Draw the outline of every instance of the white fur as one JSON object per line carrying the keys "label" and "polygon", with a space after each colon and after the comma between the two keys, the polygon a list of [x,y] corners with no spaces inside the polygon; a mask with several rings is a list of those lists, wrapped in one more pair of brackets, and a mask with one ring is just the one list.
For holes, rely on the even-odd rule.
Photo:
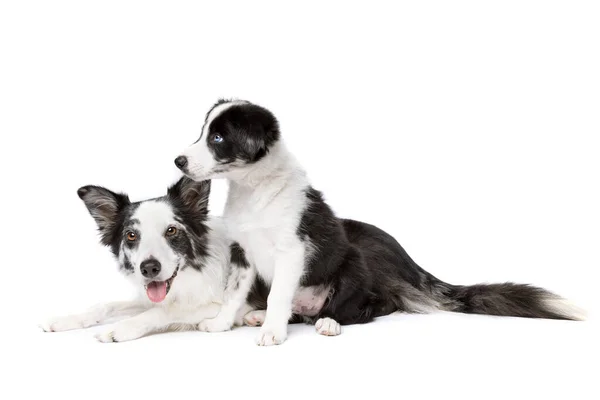
{"label": "white fur", "polygon": [[[211,218],[208,222],[209,232],[208,239],[209,255],[200,272],[192,268],[185,268],[178,273],[166,298],[160,305],[166,305],[174,303],[186,307],[199,304],[222,303],[224,294],[224,286],[223,282],[228,262],[230,241],[225,238],[225,232],[223,221],[219,218]],[[165,280],[170,278],[178,267],[183,267],[182,262],[169,245],[164,235],[169,226],[174,226],[179,229],[185,229],[176,221],[172,210],[167,203],[160,201],[148,201],[141,204],[131,218],[141,221],[136,226],[140,233],[140,242],[137,248],[132,251],[125,249],[134,268],[135,277],[133,283],[138,290],[141,298],[148,302],[144,287],[145,280],[140,271],[140,264],[150,257],[156,258],[161,264],[161,271],[156,280]]]}
{"label": "white fur", "polygon": [[325,336],[336,336],[341,334],[341,325],[336,321],[330,318],[321,318],[316,322],[315,327],[318,333]]}
{"label": "white fur", "polygon": [[145,312],[123,321],[116,324],[110,329],[97,335],[96,338],[102,342],[118,342],[127,341],[139,338],[149,333],[168,329],[172,325],[187,325],[190,329],[199,321],[208,318],[213,318],[218,314],[220,307],[217,303],[210,304],[190,309],[178,307],[154,307]]}
{"label": "white fur", "polygon": [[246,313],[246,314],[243,318],[244,323],[249,326],[260,326],[265,323],[264,322],[266,315],[266,311],[264,310],[256,310]]}
{"label": "white fur", "polygon": [[127,275],[136,290],[136,297],[134,301],[115,302],[93,307],[84,313],[64,317],[54,318],[41,325],[42,329],[47,332],[85,328],[96,325],[106,323],[115,318],[127,317],[96,337],[102,342],[126,341],[135,339],[151,333],[179,329],[195,329],[196,325],[203,320],[213,318],[218,314],[224,299],[224,277],[227,272],[230,240],[225,239],[223,221],[215,217],[207,222],[211,231],[208,237],[209,255],[204,261],[204,266],[200,272],[190,267],[179,271],[165,300],[160,303],[153,303],[147,298],[139,270],[139,263],[151,255],[161,261],[165,279],[169,278],[175,270],[178,261],[169,247],[161,241],[165,239],[160,236],[169,225],[177,226],[168,205],[150,201],[141,204],[134,217],[140,220],[139,226],[141,241],[138,254],[134,250],[131,255],[135,273]]}
{"label": "white fur", "polygon": [[216,318],[202,321],[198,326],[198,330],[209,332],[217,332],[229,330],[235,323],[237,313],[245,303],[245,301],[255,279],[256,274],[254,269],[250,268],[232,268],[228,278],[226,294],[224,303],[219,314]]}
{"label": "white fur", "polygon": [[558,297],[552,297],[544,300],[546,306],[552,311],[560,315],[572,318],[579,321],[583,321],[587,319],[587,312],[583,309],[575,305],[568,300],[557,296]]}
{"label": "white fur", "polygon": [[436,300],[429,298],[425,296],[421,296],[414,300],[406,296],[401,299],[408,312],[415,313],[424,313],[422,314],[432,313],[440,310],[441,308],[440,304]]}
{"label": "white fur", "polygon": [[287,250],[279,251],[275,251],[273,264],[269,270],[265,269],[265,275],[273,275],[270,292],[268,297],[266,317],[260,333],[256,341],[258,345],[280,344],[287,338],[287,327],[288,321],[292,314],[292,301],[296,290],[299,286],[300,279],[304,271],[304,251],[302,243],[298,239],[297,243],[289,243]]}
{"label": "white fur", "polygon": [[243,247],[250,263],[255,266],[259,275],[271,285],[265,320],[257,340],[258,345],[280,344],[287,338],[287,323],[291,315],[292,301],[304,271],[306,246],[297,235],[297,228],[306,205],[305,191],[309,185],[305,172],[280,140],[271,149],[267,157],[243,170],[234,170],[228,175],[231,181],[228,197],[223,216],[229,230],[229,235]]}
{"label": "white fur", "polygon": [[[245,251],[247,259],[261,277],[271,285],[265,321],[256,342],[260,345],[280,344],[287,338],[287,323],[291,316],[292,300],[304,271],[306,247],[297,234],[297,228],[306,205],[305,191],[309,185],[305,172],[280,140],[270,149],[269,155],[258,162],[247,166],[234,168],[224,174],[230,181],[229,193],[223,217],[228,229],[228,234],[233,241],[237,241]],[[226,306],[218,317],[230,321],[234,320],[239,301],[231,306]],[[204,322],[202,329],[210,323]]]}
{"label": "white fur", "polygon": [[[246,323],[245,318],[246,316],[254,311],[253,307],[246,303],[241,306],[240,309],[237,311],[234,323],[235,326],[241,326],[245,324]],[[264,322],[264,317],[263,320]]]}
{"label": "white fur", "polygon": [[96,306],[91,308],[86,312],[79,314],[52,318],[41,325],[42,329],[47,332],[56,332],[86,328],[107,322],[111,319],[143,312],[148,309],[149,305],[145,302],[133,301],[123,301],[121,302],[114,302]]}
{"label": "white fur", "polygon": [[[269,154],[254,164],[236,165],[220,173],[213,172],[216,162],[207,145],[207,137],[211,122],[225,110],[240,102],[233,102],[218,106],[208,114],[201,139],[182,154],[188,158],[188,175],[195,180],[226,177],[230,182],[229,192],[223,215],[231,239],[239,243],[244,250],[247,259],[257,272],[271,287],[267,303],[266,317],[256,342],[260,345],[280,344],[287,338],[287,323],[292,314],[292,301],[304,271],[306,256],[310,256],[314,249],[307,249],[296,233],[301,216],[306,207],[306,193],[309,183],[305,172],[280,139],[269,148]],[[240,305],[238,300],[230,305],[226,303],[218,318],[224,321],[234,321]],[[231,295],[231,299],[244,297],[247,293]],[[210,321],[202,324],[201,329],[209,329]],[[222,328],[220,321],[217,327]]]}
{"label": "white fur", "polygon": [[169,245],[165,236],[165,232],[171,225],[179,229],[183,229],[180,224],[176,221],[172,209],[166,202],[160,201],[147,201],[141,203],[132,216],[132,219],[136,219],[140,222],[131,227],[139,232],[139,243],[135,249],[131,250],[124,245],[122,249],[124,254],[127,254],[134,268],[134,273],[141,283],[146,279],[141,274],[139,266],[144,261],[152,257],[158,260],[161,265],[161,273],[155,278],[160,281],[164,281],[170,278],[173,274],[177,267],[181,267],[179,258]]}

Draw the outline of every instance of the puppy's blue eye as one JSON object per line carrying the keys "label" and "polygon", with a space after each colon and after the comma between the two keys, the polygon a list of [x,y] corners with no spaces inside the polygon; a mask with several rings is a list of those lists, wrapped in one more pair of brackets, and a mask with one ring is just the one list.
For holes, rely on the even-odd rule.
{"label": "puppy's blue eye", "polygon": [[221,143],[224,139],[223,140],[222,136],[218,135],[214,135],[212,141],[215,143]]}

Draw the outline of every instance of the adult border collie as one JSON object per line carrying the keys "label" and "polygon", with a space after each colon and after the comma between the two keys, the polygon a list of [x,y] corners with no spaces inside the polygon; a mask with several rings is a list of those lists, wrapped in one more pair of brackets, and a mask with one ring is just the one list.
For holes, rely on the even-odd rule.
{"label": "adult border collie", "polygon": [[[195,182],[185,177],[169,188],[166,196],[154,199],[132,203],[127,195],[113,192],[105,188],[96,186],[84,186],[77,192],[97,224],[102,244],[109,246],[118,262],[120,272],[132,283],[136,293],[136,300],[115,302],[96,306],[81,314],[55,318],[41,325],[45,331],[50,332],[84,328],[104,323],[116,317],[130,317],[116,324],[110,329],[96,336],[101,342],[118,342],[136,339],[150,333],[172,330],[195,329],[202,320],[215,317],[219,313],[227,282],[244,276],[247,262],[238,250],[239,246],[226,239],[221,219],[208,217],[208,201],[211,181]],[[241,325],[241,318],[237,318],[236,322]]]}
{"label": "adult border collie", "polygon": [[[282,142],[277,118],[268,110],[245,100],[219,101],[208,111],[199,139],[175,159],[175,164],[188,176],[197,181],[223,177],[229,180],[229,192],[223,216],[232,239],[238,242],[261,279],[270,287],[265,318],[256,342],[260,345],[280,344],[286,339],[288,319],[295,313],[314,323],[320,334],[335,335],[341,333],[340,324],[364,323],[395,311],[416,312],[438,310],[506,316],[576,320],[582,318],[580,311],[558,296],[538,287],[512,283],[466,286],[447,284],[419,267],[390,234],[363,222],[337,218],[323,199],[322,194],[311,186],[305,172]],[[201,322],[200,329],[210,331],[230,329],[254,279],[251,273],[239,284],[216,318]]]}

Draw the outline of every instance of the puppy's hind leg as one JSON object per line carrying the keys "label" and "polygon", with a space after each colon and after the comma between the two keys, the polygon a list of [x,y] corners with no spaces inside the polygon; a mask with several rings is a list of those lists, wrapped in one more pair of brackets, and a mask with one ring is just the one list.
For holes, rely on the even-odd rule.
{"label": "puppy's hind leg", "polygon": [[341,324],[348,325],[370,322],[374,317],[376,308],[382,308],[381,304],[374,303],[371,291],[371,283],[369,271],[361,255],[357,250],[353,249],[346,254],[346,259],[340,270],[335,290],[331,295],[331,299],[321,311],[314,327],[318,333],[325,336],[336,336],[341,334]]}
{"label": "puppy's hind leg", "polygon": [[327,317],[318,319],[315,325],[315,328],[318,333],[325,336],[336,336],[341,334],[341,326],[338,322],[331,318]]}

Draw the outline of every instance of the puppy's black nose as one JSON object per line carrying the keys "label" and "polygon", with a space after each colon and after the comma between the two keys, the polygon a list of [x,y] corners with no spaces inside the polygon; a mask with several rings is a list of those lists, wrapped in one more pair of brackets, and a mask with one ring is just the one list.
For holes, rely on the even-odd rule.
{"label": "puppy's black nose", "polygon": [[160,272],[161,270],[161,265],[159,261],[155,259],[150,259],[143,261],[140,266],[140,269],[143,276],[149,279],[156,277]]}
{"label": "puppy's black nose", "polygon": [[179,156],[174,160],[175,164],[179,169],[183,169],[187,164],[188,162],[187,157],[183,156]]}

